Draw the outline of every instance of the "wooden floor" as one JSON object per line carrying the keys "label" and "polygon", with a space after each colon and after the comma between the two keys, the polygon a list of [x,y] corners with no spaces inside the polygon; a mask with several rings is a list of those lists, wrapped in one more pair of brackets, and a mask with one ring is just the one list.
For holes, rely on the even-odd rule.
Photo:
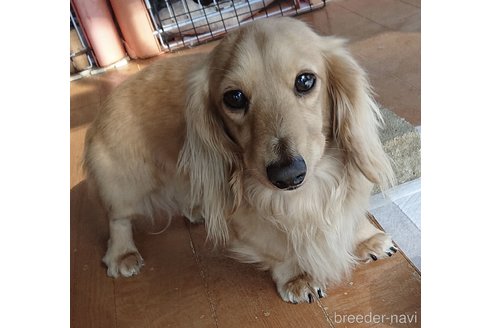
{"label": "wooden floor", "polygon": [[[273,283],[268,273],[256,270],[252,265],[240,264],[211,249],[205,242],[204,225],[190,225],[185,219],[177,218],[163,234],[151,234],[148,227],[140,226],[135,234],[135,240],[146,263],[141,275],[128,279],[109,279],[102,261],[108,236],[108,226],[102,210],[96,202],[88,197],[87,187],[80,164],[85,132],[103,98],[119,83],[153,60],[135,61],[121,69],[71,83],[71,327],[405,327],[420,327],[420,274],[400,252],[386,260],[381,260],[359,267],[350,279],[328,290],[328,296],[312,304],[286,304],[278,297]],[[416,125],[420,125],[420,0],[348,0],[332,2],[327,8],[300,17],[325,34],[334,34],[348,38],[350,49],[369,73],[380,103]],[[215,43],[188,50],[183,53],[210,51]]]}

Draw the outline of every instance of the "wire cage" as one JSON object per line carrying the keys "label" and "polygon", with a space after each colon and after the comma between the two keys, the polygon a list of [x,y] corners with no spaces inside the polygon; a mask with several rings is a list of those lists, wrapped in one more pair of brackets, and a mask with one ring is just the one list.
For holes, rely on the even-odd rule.
{"label": "wire cage", "polygon": [[185,47],[191,47],[220,37],[229,31],[258,19],[276,16],[293,16],[324,7],[327,0],[145,0],[146,6],[155,29],[154,34],[161,46],[163,51],[170,51]]}
{"label": "wire cage", "polygon": [[86,72],[96,67],[97,67],[95,57],[89,45],[81,27],[78,19],[71,6],[70,11],[70,74],[73,75],[82,72]]}

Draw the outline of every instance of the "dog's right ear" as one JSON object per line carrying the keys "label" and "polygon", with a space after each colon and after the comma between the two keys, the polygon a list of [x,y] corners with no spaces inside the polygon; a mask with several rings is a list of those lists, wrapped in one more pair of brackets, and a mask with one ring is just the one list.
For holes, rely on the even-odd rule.
{"label": "dog's right ear", "polygon": [[207,228],[208,237],[216,244],[224,244],[228,239],[228,232],[226,217],[236,205],[237,200],[237,193],[232,190],[235,186],[230,184],[232,171],[238,166],[238,161],[233,150],[235,145],[227,135],[221,118],[215,109],[209,93],[210,69],[210,60],[207,56],[201,64],[192,73],[188,81],[185,115],[186,125],[186,138],[178,160],[178,170],[182,173],[188,174],[190,178],[191,194],[190,210],[195,207],[200,208]]}

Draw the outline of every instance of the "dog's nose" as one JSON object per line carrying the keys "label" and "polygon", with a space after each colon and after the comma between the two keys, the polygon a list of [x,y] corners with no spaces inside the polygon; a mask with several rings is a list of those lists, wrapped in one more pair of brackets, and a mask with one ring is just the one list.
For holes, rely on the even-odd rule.
{"label": "dog's nose", "polygon": [[288,161],[281,161],[268,165],[266,169],[268,178],[272,184],[281,189],[287,189],[291,190],[300,185],[303,181],[305,177],[306,173],[306,163],[302,157],[296,157]]}

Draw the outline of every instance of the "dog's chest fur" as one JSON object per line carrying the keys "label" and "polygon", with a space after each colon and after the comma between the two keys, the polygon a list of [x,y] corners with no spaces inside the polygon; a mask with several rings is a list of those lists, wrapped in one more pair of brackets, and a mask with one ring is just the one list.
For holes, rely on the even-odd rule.
{"label": "dog's chest fur", "polygon": [[[349,273],[355,263],[353,254],[356,243],[356,232],[359,222],[365,218],[365,208],[371,184],[359,178],[358,193],[346,190],[349,183],[338,181],[336,177],[345,176],[339,172],[344,170],[340,163],[329,158],[325,158],[321,162],[306,188],[287,193],[276,193],[267,188],[258,188],[258,184],[246,182],[245,197],[246,201],[230,219],[231,240],[229,246],[233,257],[243,262],[259,264],[263,269],[273,269],[276,265],[289,261],[297,263],[302,273],[308,273],[317,281],[339,281]],[[346,175],[345,179],[352,179]]]}

